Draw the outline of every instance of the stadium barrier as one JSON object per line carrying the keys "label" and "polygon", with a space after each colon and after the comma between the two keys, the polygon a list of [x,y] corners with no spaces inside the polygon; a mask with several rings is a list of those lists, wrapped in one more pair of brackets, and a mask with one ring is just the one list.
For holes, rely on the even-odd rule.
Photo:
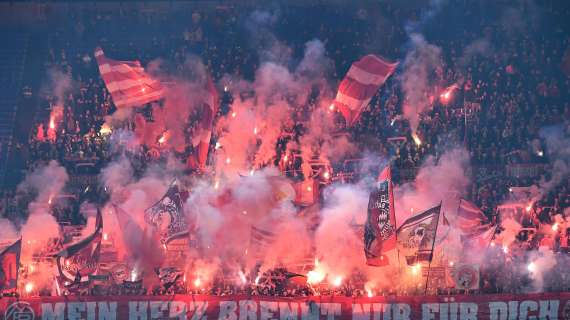
{"label": "stadium barrier", "polygon": [[0,319],[10,320],[23,319],[85,319],[92,320],[131,319],[148,320],[152,319],[235,320],[329,320],[342,319],[365,320],[443,319],[450,320],[498,319],[570,319],[570,293],[543,293],[541,294],[522,294],[435,296],[353,298],[338,296],[322,296],[282,298],[254,296],[216,296],[194,295],[150,296],[100,296],[36,297],[19,299],[3,297],[0,301]]}

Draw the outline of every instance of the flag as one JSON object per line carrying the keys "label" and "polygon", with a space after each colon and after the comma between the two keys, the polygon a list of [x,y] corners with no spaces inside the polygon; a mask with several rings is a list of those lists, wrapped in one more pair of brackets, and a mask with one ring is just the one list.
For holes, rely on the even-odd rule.
{"label": "flag", "polygon": [[474,204],[464,199],[460,199],[459,205],[456,216],[455,225],[457,227],[465,233],[471,232],[473,230],[484,223],[487,219],[482,210],[481,210]]}
{"label": "flag", "polygon": [[101,48],[96,48],[95,55],[101,76],[104,81],[107,88],[110,93],[114,103],[117,108],[140,106],[160,99],[164,97],[164,91],[161,83],[148,75],[144,70],[139,61],[119,61],[107,58]]}
{"label": "flag", "polygon": [[414,265],[424,261],[428,262],[432,260],[434,242],[436,238],[438,222],[442,204],[427,210],[408,219],[397,229],[397,239],[399,250],[405,257],[408,265]]}
{"label": "flag", "polygon": [[471,233],[461,236],[461,239],[464,249],[468,249],[478,251],[485,250],[492,240],[495,234],[497,227],[489,224],[480,226],[476,229],[471,231]]}
{"label": "flag", "polygon": [[162,236],[162,242],[167,243],[172,237],[180,238],[188,235],[188,225],[187,225],[183,210],[183,195],[178,186],[178,181],[175,179],[171,184],[169,188],[163,197],[151,207],[145,210],[145,220],[148,224],[157,228],[161,227],[165,215],[168,214],[170,221],[166,231]]}
{"label": "flag", "polygon": [[17,287],[18,273],[20,257],[21,247],[21,238],[13,243],[6,247],[0,250],[0,295],[5,292],[12,292],[16,291]]}
{"label": "flag", "polygon": [[479,268],[479,264],[457,264],[451,271],[451,275],[454,283],[455,289],[464,290],[474,290],[479,289],[480,275]]}
{"label": "flag", "polygon": [[198,168],[203,169],[206,164],[209,148],[212,130],[213,121],[218,109],[218,94],[211,76],[208,74],[205,88],[207,93],[206,94],[205,100],[201,107],[202,112],[196,137],[193,141],[196,151],[193,156],[193,158],[188,158],[188,166],[198,166]]}
{"label": "flag", "polygon": [[396,248],[396,224],[394,203],[392,179],[390,167],[386,167],[379,176],[379,180],[377,188],[370,194],[368,206],[368,214],[364,230],[364,248],[367,264],[373,266],[385,266],[390,264],[385,254],[387,252]]}
{"label": "flag", "polygon": [[301,206],[309,206],[314,204],[318,201],[319,193],[319,187],[318,182],[312,178],[308,178],[300,182],[295,183],[293,186],[295,191],[295,195],[294,204]]}
{"label": "flag", "polygon": [[366,107],[378,90],[395,70],[399,62],[392,63],[380,57],[373,55],[367,55],[353,63],[345,77],[341,82],[335,100],[333,104],[342,114],[346,120],[347,126],[352,126],[359,117],[363,108]]}
{"label": "flag", "polygon": [[101,212],[98,208],[95,229],[93,233],[84,239],[74,244],[70,245],[55,255],[59,272],[61,277],[65,278],[69,281],[79,282],[88,280],[88,276],[92,274],[97,270],[101,245],[103,222]]}

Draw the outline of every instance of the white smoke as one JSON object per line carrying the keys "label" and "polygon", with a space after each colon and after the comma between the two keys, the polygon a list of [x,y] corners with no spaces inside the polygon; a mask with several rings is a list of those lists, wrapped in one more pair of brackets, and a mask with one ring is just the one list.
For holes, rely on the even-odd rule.
{"label": "white smoke", "polygon": [[438,82],[440,77],[437,73],[436,70],[441,68],[441,49],[433,44],[428,43],[421,34],[410,34],[411,45],[411,49],[406,56],[403,63],[403,72],[399,77],[405,97],[403,113],[404,118],[408,119],[412,130],[415,134],[419,124],[421,114],[429,110],[431,106],[430,96],[434,96],[433,84]]}

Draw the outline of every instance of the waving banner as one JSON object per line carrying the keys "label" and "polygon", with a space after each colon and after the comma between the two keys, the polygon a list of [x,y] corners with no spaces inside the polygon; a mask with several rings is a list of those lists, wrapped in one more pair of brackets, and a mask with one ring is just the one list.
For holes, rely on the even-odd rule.
{"label": "waving banner", "polygon": [[159,100],[164,97],[164,91],[160,82],[146,73],[139,61],[119,61],[111,59],[105,56],[102,48],[96,48],[95,52],[95,56],[101,76],[111,96],[116,107],[121,108],[137,106],[142,106],[148,103]]}
{"label": "waving banner", "polygon": [[168,215],[169,220],[168,229],[164,233],[161,240],[163,243],[167,243],[173,239],[189,236],[188,225],[183,210],[183,203],[185,196],[178,186],[178,181],[174,180],[163,197],[151,207],[145,210],[145,220],[148,224],[158,228],[160,228],[166,215]]}
{"label": "waving banner", "polygon": [[355,298],[336,296],[299,297],[279,298],[269,297],[182,295],[164,296],[98,296],[39,297],[26,299],[6,298],[0,299],[0,319],[8,320],[25,319],[29,320],[40,319],[187,319],[214,320],[345,320],[404,320],[437,319],[473,320],[482,319],[570,319],[570,293],[546,293],[542,294],[510,295],[474,295]]}
{"label": "waving banner", "polygon": [[358,119],[362,111],[369,103],[378,90],[396,69],[399,62],[390,62],[381,57],[369,54],[354,62],[345,77],[340,83],[334,104],[345,118],[348,127],[352,126]]}
{"label": "waving banner", "polygon": [[80,282],[86,282],[89,276],[96,272],[98,267],[102,236],[103,224],[102,214],[98,208],[96,219],[95,231],[90,235],[84,239],[74,244],[70,245],[55,255],[57,260],[57,266],[61,277],[69,281]]}
{"label": "waving banner", "polygon": [[399,250],[404,256],[408,265],[414,265],[418,263],[431,261],[433,252],[433,247],[437,232],[437,229],[441,206],[441,204],[414,216],[405,221],[400,227],[397,232]]}
{"label": "waving banner", "polygon": [[385,253],[396,248],[396,224],[394,202],[391,174],[390,168],[386,167],[382,172],[379,178],[378,186],[370,195],[368,207],[368,215],[365,226],[364,235],[364,248],[367,264],[371,266],[385,266],[390,264],[388,259]]}

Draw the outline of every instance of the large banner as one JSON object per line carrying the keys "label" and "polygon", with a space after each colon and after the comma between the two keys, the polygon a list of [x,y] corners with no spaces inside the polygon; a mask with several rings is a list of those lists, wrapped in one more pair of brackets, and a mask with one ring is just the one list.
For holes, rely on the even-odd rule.
{"label": "large banner", "polygon": [[301,298],[286,298],[235,296],[205,296],[201,295],[93,297],[89,296],[71,297],[41,297],[18,300],[14,298],[0,298],[0,319],[11,320],[56,319],[60,320],[67,319],[107,320],[118,319],[141,320],[164,319],[217,320],[331,320],[342,319],[365,320],[414,320],[418,319],[459,320],[491,319],[496,320],[551,319],[570,320],[570,293],[548,293],[550,294],[433,296],[354,298],[335,296],[321,296]]}

